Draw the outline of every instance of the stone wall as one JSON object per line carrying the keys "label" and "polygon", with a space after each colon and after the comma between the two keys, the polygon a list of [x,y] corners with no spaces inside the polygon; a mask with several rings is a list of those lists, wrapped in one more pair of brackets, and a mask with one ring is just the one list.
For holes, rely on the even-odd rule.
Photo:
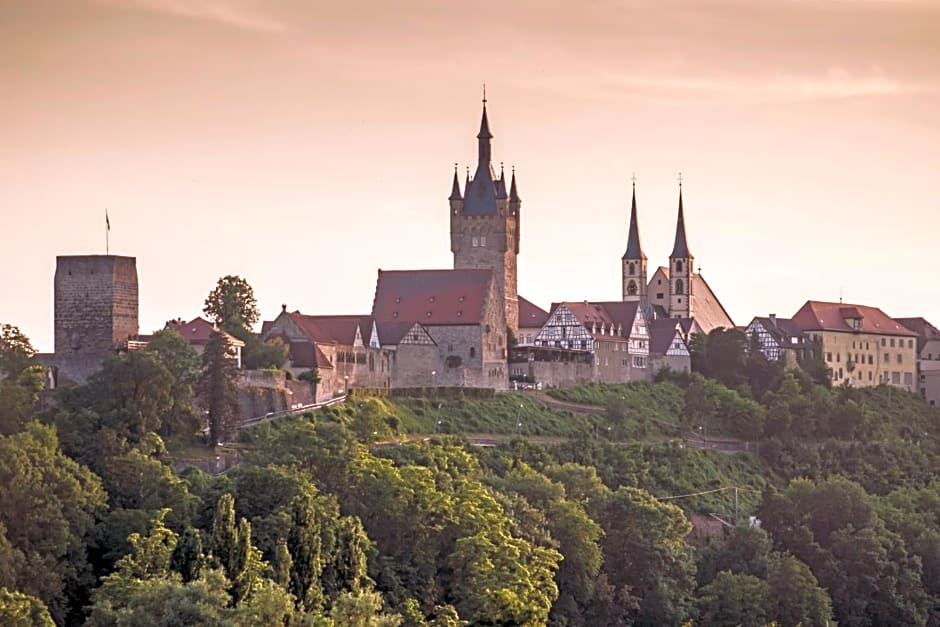
{"label": "stone wall", "polygon": [[58,256],[54,282],[54,329],[55,359],[60,383],[72,382],[81,383],[99,369],[103,360],[125,347],[128,339],[138,333],[138,281],[135,258],[114,256],[91,255],[87,256]]}

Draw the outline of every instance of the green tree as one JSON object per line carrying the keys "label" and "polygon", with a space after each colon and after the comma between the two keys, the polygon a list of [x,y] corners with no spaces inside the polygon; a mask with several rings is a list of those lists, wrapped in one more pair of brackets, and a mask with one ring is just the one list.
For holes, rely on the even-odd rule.
{"label": "green tree", "polygon": [[767,572],[768,591],[766,609],[767,617],[782,627],[795,627],[799,625],[825,625],[830,623],[832,619],[831,601],[827,592],[819,584],[806,564],[789,554],[773,553],[769,558]]}
{"label": "green tree", "polygon": [[249,329],[258,322],[260,315],[252,288],[246,280],[238,276],[228,275],[219,279],[214,289],[209,293],[204,304],[203,312],[220,327],[230,333],[235,334],[241,329]]}
{"label": "green tree", "polygon": [[200,385],[200,390],[203,401],[208,410],[209,446],[216,446],[221,442],[227,441],[236,431],[241,419],[242,411],[237,389],[237,365],[231,355],[229,345],[225,335],[214,331],[205,349],[203,356],[205,369]]}
{"label": "green tree", "polygon": [[199,531],[191,526],[187,526],[178,541],[171,558],[171,569],[180,574],[183,582],[187,583],[199,579],[205,560],[201,535]]}
{"label": "green tree", "polygon": [[319,581],[323,568],[321,549],[321,538],[312,495],[303,494],[294,498],[290,507],[291,524],[287,540],[287,545],[292,561],[289,590],[297,600],[298,604],[309,611],[318,609],[322,602],[323,594]]}
{"label": "green tree", "polygon": [[699,591],[697,602],[699,621],[704,625],[734,627],[762,627],[768,623],[765,608],[768,596],[768,586],[766,582],[751,575],[721,571],[714,580]]}
{"label": "green tree", "polygon": [[6,527],[6,537],[17,555],[16,590],[38,598],[47,606],[54,619],[60,623],[78,620],[86,591],[91,582],[86,553],[86,539],[94,526],[96,517],[105,511],[106,497],[99,479],[90,471],[64,455],[59,449],[54,429],[34,422],[27,425],[25,430],[12,436],[0,436],[0,522]]}
{"label": "green tree", "polygon": [[694,584],[694,571],[691,549],[684,540],[692,528],[683,512],[674,505],[660,502],[643,490],[622,486],[607,497],[601,506],[598,520],[605,533],[602,543],[605,568],[610,584],[616,588],[628,586],[640,603],[637,625],[657,625],[678,623],[687,618],[691,607],[691,595]]}
{"label": "green tree", "polygon": [[234,505],[234,499],[230,493],[225,493],[218,500],[212,525],[212,553],[216,564],[230,577],[237,569],[238,533],[236,526],[236,519]]}
{"label": "green tree", "polygon": [[700,584],[710,583],[722,571],[750,575],[760,578],[766,578],[771,545],[770,538],[764,530],[758,527],[739,525],[732,529],[727,539],[706,547],[701,551],[697,579]]}
{"label": "green tree", "polygon": [[0,624],[9,627],[55,627],[54,623],[45,604],[37,598],[23,593],[9,590],[4,587],[0,587]]}
{"label": "green tree", "polygon": [[161,433],[165,435],[191,435],[199,428],[198,419],[194,406],[195,390],[202,372],[202,362],[198,353],[176,330],[168,328],[159,331],[153,335],[145,350],[154,355],[172,376],[174,383],[172,387],[171,406],[162,416]]}
{"label": "green tree", "polygon": [[0,328],[0,434],[12,434],[21,430],[37,409],[39,393],[44,386],[43,368],[38,362],[35,351],[28,339],[17,327],[4,323]]}
{"label": "green tree", "polygon": [[280,368],[286,363],[290,347],[279,338],[274,338],[264,341],[256,334],[248,332],[238,336],[246,343],[242,351],[242,364],[247,369],[257,369]]}

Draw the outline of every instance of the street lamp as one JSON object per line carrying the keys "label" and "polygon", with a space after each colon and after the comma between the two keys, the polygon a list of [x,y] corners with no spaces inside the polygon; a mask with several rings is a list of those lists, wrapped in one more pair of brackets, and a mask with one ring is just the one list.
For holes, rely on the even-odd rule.
{"label": "street lamp", "polygon": [[435,387],[435,384],[436,370],[432,370],[431,372],[432,382],[432,388]]}
{"label": "street lamp", "polygon": [[344,395],[349,393],[348,392],[348,382],[349,376],[345,374],[344,379]]}

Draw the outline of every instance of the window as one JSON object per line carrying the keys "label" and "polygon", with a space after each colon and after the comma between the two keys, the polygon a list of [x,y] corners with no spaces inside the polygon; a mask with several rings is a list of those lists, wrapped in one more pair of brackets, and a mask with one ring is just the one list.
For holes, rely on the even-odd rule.
{"label": "window", "polygon": [[675,293],[680,295],[684,293],[684,285],[681,279],[675,281]]}
{"label": "window", "polygon": [[636,281],[631,280],[628,284],[627,289],[627,294],[632,296],[637,294],[637,286],[635,282]]}
{"label": "window", "polygon": [[827,355],[826,360],[830,362],[832,361],[832,354],[831,352],[827,352]]}
{"label": "window", "polygon": [[891,374],[891,380],[892,384],[900,384],[900,372],[894,370]]}
{"label": "window", "polygon": [[681,272],[683,269],[683,264],[681,260],[677,260],[675,263],[675,270]]}
{"label": "window", "polygon": [[869,371],[868,374],[868,380],[871,381],[873,380],[873,375],[872,371]]}
{"label": "window", "polygon": [[645,368],[646,364],[644,356],[636,355],[633,359],[633,363],[634,367],[639,368]]}
{"label": "window", "polygon": [[905,372],[904,375],[904,384],[909,386],[913,384],[913,374],[910,372]]}
{"label": "window", "polygon": [[903,362],[903,355],[900,353],[898,353],[897,356],[897,363],[899,363],[899,364]]}
{"label": "window", "polygon": [[869,354],[868,357],[868,363],[869,365],[873,365],[873,355]]}
{"label": "window", "polygon": [[895,340],[896,339],[892,338],[890,340],[890,347],[894,347],[895,345]]}
{"label": "window", "polygon": [[908,341],[908,348],[913,348],[913,341],[914,340],[910,339]]}
{"label": "window", "polygon": [[469,350],[469,354],[470,358],[474,358],[476,354],[476,352],[475,347],[471,346]]}
{"label": "window", "polygon": [[887,363],[890,361],[890,357],[888,353],[884,353],[884,362]]}
{"label": "window", "polygon": [[635,264],[631,262],[629,263],[628,264],[628,272],[631,276],[635,274]]}
{"label": "window", "polygon": [[656,298],[661,300],[664,299],[664,293],[657,293],[656,296]]}
{"label": "window", "polygon": [[481,236],[480,239],[480,247],[485,247],[486,245],[486,240],[485,236]]}
{"label": "window", "polygon": [[881,345],[884,346],[886,345],[886,341],[885,338],[881,338]]}
{"label": "window", "polygon": [[479,240],[477,237],[473,237],[471,241],[472,241],[472,247],[478,247],[479,245]]}
{"label": "window", "polygon": [[841,353],[836,353],[836,362],[840,362]]}

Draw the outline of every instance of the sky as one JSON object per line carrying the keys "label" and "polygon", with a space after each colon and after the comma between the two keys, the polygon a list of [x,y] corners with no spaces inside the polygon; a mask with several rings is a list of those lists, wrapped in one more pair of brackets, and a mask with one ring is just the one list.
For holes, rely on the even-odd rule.
{"label": "sky", "polygon": [[110,251],[138,258],[141,333],[161,328],[166,320],[200,315],[204,299],[221,275],[242,275],[253,287],[264,319],[274,319],[283,305],[310,314],[369,313],[378,269],[451,268],[447,203],[454,167],[474,167],[484,81],[495,162],[515,167],[522,197],[519,293],[544,308],[559,300],[617,300],[634,173],[642,241],[652,269],[666,263],[674,237],[680,171],[689,244],[697,265],[736,323],[746,325],[754,315],[792,315],[808,298],[874,305],[894,316],[924,316],[940,325],[937,180],[940,168],[940,3],[935,0],[478,0],[474,3],[370,0],[0,0],[0,323],[16,324],[41,351],[52,351],[53,278],[56,255],[104,253],[106,209],[110,217]]}

